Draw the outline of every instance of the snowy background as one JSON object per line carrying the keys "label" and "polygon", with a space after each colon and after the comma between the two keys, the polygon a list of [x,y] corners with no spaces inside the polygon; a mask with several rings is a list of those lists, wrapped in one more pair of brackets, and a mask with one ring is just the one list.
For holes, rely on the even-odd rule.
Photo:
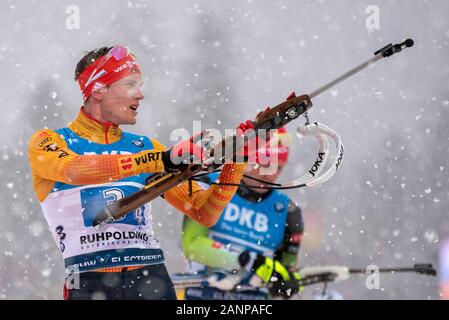
{"label": "snowy background", "polygon": [[[192,130],[192,120],[202,120],[203,127],[232,128],[239,122],[251,118],[264,106],[278,104],[292,91],[308,93],[371,56],[374,51],[391,42],[395,43],[409,37],[416,41],[413,48],[380,63],[315,99],[311,114],[312,120],[325,123],[340,133],[346,148],[346,156],[341,171],[325,185],[307,190],[289,190],[288,194],[304,209],[306,233],[300,256],[300,266],[337,264],[363,268],[373,264],[381,267],[408,266],[420,262],[430,262],[438,266],[439,245],[449,236],[449,174],[449,90],[449,2],[444,0],[424,1],[413,0],[243,1],[4,1],[0,3],[0,91],[2,115],[0,125],[3,129],[0,159],[2,217],[0,225],[0,299],[61,299],[64,274],[62,259],[49,231],[33,192],[26,152],[28,140],[34,131],[45,126],[54,129],[62,127],[76,117],[81,103],[81,95],[73,79],[74,67],[85,51],[101,46],[128,45],[137,56],[145,76],[144,92],[146,97],[141,107],[137,126],[126,128],[170,144],[169,135],[172,130],[182,127]],[[438,279],[410,274],[382,275],[379,290],[367,290],[364,276],[356,276],[345,282],[329,285],[348,299],[440,299]],[[185,270],[185,264],[180,247],[181,215],[160,199],[154,202],[155,229],[166,255],[170,272]],[[313,159],[314,144],[296,142],[292,148],[291,163],[280,180],[299,174]],[[380,8],[380,29],[369,31],[365,24],[367,6],[373,4]],[[68,5],[77,5],[80,11],[80,29],[69,29],[66,25]],[[320,287],[306,289],[304,297],[310,298]],[[300,120],[287,127],[293,132]]]}

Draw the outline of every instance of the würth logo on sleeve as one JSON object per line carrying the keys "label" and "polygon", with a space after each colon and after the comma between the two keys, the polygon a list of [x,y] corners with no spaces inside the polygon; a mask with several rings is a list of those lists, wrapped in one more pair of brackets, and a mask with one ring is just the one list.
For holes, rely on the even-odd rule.
{"label": "w\u00fcrth logo on sleeve", "polygon": [[122,170],[128,171],[129,170],[132,168],[132,158],[130,157],[123,159],[120,160],[120,163]]}
{"label": "w\u00fcrth logo on sleeve", "polygon": [[161,159],[161,152],[149,152],[145,154],[136,158],[135,159],[136,164],[139,165],[148,163],[152,161],[156,161]]}
{"label": "w\u00fcrth logo on sleeve", "polygon": [[44,131],[40,133],[37,137],[38,140],[42,138],[50,136],[50,134],[48,132]]}

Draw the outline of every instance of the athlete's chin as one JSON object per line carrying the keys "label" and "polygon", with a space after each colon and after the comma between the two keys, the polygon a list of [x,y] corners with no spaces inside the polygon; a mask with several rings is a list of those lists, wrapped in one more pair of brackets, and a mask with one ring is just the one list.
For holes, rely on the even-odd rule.
{"label": "athlete's chin", "polygon": [[126,119],[123,119],[120,124],[125,125],[134,125],[138,122],[137,121],[136,117],[130,117]]}

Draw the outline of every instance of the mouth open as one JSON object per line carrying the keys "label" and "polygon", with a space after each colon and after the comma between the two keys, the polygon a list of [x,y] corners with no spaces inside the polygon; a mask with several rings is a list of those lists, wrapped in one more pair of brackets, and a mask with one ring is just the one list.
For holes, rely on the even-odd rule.
{"label": "mouth open", "polygon": [[134,111],[137,111],[137,108],[140,106],[138,105],[131,105],[129,108]]}

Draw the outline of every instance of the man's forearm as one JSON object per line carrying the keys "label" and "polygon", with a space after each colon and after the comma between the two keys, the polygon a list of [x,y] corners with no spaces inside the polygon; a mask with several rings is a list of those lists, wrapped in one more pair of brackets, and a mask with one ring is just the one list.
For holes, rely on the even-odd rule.
{"label": "man's forearm", "polygon": [[[187,182],[179,186],[172,189],[163,196],[169,203],[192,219],[208,227],[213,226],[218,220],[225,207],[234,195],[238,188],[237,186],[230,186],[212,185],[207,191],[194,182],[193,192],[191,198],[189,195]],[[225,164],[219,178],[220,182],[225,183],[240,183],[246,164]]]}

